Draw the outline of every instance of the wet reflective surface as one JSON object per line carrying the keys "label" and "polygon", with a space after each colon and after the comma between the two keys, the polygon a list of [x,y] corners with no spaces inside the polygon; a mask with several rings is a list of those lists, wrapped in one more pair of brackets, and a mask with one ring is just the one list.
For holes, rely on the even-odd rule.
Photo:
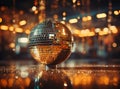
{"label": "wet reflective surface", "polygon": [[30,65],[17,64],[16,62],[13,66],[13,63],[9,65],[0,65],[0,89],[120,89],[120,65],[83,65],[75,67],[63,67],[57,66],[59,67],[51,69],[47,68],[45,69],[40,65],[34,65],[28,64]]}

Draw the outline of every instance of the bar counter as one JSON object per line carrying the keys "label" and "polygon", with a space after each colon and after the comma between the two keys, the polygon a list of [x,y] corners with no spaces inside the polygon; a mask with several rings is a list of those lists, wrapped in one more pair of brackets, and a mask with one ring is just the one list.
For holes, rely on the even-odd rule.
{"label": "bar counter", "polygon": [[44,67],[40,64],[27,63],[27,64],[24,62],[0,62],[0,89],[120,89],[120,65],[112,65],[106,64],[102,65],[96,64],[77,65],[73,67],[69,66],[59,66],[59,65],[55,68],[56,67],[47,68],[49,67]]}

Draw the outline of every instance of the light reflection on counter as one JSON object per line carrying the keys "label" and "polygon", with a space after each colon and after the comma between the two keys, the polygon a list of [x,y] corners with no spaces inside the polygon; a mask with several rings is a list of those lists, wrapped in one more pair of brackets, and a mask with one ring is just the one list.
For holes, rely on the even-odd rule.
{"label": "light reflection on counter", "polygon": [[94,66],[90,65],[85,66],[85,65],[77,67],[58,67],[58,69],[54,69],[42,70],[39,65],[29,65],[25,66],[25,65],[20,66],[16,66],[10,65],[12,66],[0,66],[0,89],[47,89],[49,88],[45,85],[48,84],[52,85],[51,87],[50,85],[51,89],[53,85],[54,88],[55,89],[59,89],[60,87],[59,88],[55,88],[55,85],[52,83],[60,84],[57,86],[61,86],[61,89],[103,89],[120,89],[120,69],[119,65],[92,65]]}
{"label": "light reflection on counter", "polygon": [[120,76],[120,71],[114,70],[75,70],[77,71],[73,70],[72,71],[68,72],[70,71],[66,71],[66,72],[70,79],[74,88],[72,89],[87,89],[85,88],[92,89],[100,89],[104,88],[105,89],[119,89],[120,87],[120,78],[119,74]]}

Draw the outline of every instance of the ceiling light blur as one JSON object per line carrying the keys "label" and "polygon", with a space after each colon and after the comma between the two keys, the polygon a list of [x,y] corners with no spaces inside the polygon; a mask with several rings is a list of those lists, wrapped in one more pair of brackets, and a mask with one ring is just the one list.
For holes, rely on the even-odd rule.
{"label": "ceiling light blur", "polygon": [[117,47],[117,43],[114,42],[112,45],[113,47]]}
{"label": "ceiling light blur", "polygon": [[18,38],[18,42],[21,43],[28,43],[28,38],[26,37],[20,37],[22,38]]}
{"label": "ceiling light blur", "polygon": [[18,27],[16,29],[15,27],[15,32],[22,33],[23,31],[23,29]]}
{"label": "ceiling light blur", "polygon": [[61,14],[64,16],[68,15],[67,14],[65,11]]}
{"label": "ceiling light blur", "polygon": [[76,0],[72,0],[73,3],[76,3]]}
{"label": "ceiling light blur", "polygon": [[87,16],[87,20],[92,20],[92,17],[91,16]]}
{"label": "ceiling light blur", "polygon": [[9,31],[14,31],[14,27],[12,26],[10,26],[9,29]]}
{"label": "ceiling light blur", "polygon": [[23,26],[24,25],[27,23],[26,20],[23,20],[19,22],[19,25]]}
{"label": "ceiling light blur", "polygon": [[102,29],[99,28],[95,28],[95,32],[97,33]]}
{"label": "ceiling light blur", "polygon": [[117,10],[115,11],[114,12],[115,15],[119,15],[119,13]]}
{"label": "ceiling light blur", "polygon": [[35,6],[34,6],[32,7],[32,11],[34,11],[38,8]]}
{"label": "ceiling light blur", "polygon": [[60,23],[65,24],[65,21],[60,21]]}
{"label": "ceiling light blur", "polygon": [[110,30],[113,31],[111,32],[115,34],[118,33],[118,30],[116,26],[110,26]]}
{"label": "ceiling light blur", "polygon": [[80,1],[77,1],[77,6],[80,6],[81,5]]}
{"label": "ceiling light blur", "polygon": [[70,19],[69,22],[70,23],[77,23],[78,21],[75,17],[74,19]]}
{"label": "ceiling light blur", "polygon": [[2,18],[0,16],[0,24],[2,22]]}
{"label": "ceiling light blur", "polygon": [[25,32],[26,34],[30,34],[30,30],[27,29]]}
{"label": "ceiling light blur", "polygon": [[66,17],[63,17],[63,20],[66,20]]}
{"label": "ceiling light blur", "polygon": [[106,26],[103,30],[105,32],[109,32],[109,30]]}
{"label": "ceiling light blur", "polygon": [[101,14],[97,14],[96,17],[99,18],[105,18],[107,16],[106,13],[99,13]]}
{"label": "ceiling light blur", "polygon": [[10,48],[14,48],[15,47],[15,43],[10,43],[9,46]]}
{"label": "ceiling light blur", "polygon": [[8,26],[4,25],[1,25],[0,29],[3,30],[8,30]]}
{"label": "ceiling light blur", "polygon": [[86,22],[87,21],[87,17],[83,17],[82,20],[82,21]]}

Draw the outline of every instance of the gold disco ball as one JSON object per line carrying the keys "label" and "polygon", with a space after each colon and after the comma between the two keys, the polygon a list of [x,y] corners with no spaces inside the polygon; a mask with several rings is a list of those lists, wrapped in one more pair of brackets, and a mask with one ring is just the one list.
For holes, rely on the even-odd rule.
{"label": "gold disco ball", "polygon": [[40,63],[48,65],[55,65],[60,63],[66,59],[68,58],[71,53],[72,43],[72,35],[69,29],[64,25],[58,22],[53,22],[50,20],[45,20],[45,21],[39,24],[32,29],[30,34],[29,37],[29,46],[30,52],[33,58],[36,60]]}

